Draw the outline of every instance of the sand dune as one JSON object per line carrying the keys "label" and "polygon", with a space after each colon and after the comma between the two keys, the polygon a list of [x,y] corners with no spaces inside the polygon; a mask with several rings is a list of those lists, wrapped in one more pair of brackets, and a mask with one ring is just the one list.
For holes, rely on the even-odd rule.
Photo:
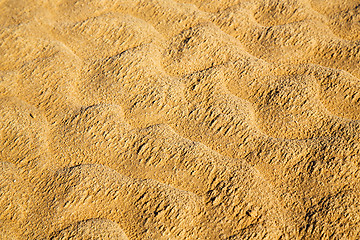
{"label": "sand dune", "polygon": [[50,1],[2,0],[0,4],[0,239],[360,239],[360,233],[360,68],[360,1],[356,0],[134,0],[64,0]]}

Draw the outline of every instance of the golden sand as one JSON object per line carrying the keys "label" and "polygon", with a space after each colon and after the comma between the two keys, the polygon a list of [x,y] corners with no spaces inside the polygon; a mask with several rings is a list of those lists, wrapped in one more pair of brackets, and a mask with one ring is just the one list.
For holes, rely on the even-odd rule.
{"label": "golden sand", "polygon": [[360,0],[58,0],[0,0],[0,239],[319,239],[360,239]]}

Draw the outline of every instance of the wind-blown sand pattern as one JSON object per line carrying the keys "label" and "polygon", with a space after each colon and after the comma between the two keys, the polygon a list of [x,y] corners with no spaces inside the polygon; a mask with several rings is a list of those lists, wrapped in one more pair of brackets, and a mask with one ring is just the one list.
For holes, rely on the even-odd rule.
{"label": "wind-blown sand pattern", "polygon": [[1,0],[0,7],[0,239],[299,239],[360,239],[360,0],[350,0],[75,0],[39,1]]}

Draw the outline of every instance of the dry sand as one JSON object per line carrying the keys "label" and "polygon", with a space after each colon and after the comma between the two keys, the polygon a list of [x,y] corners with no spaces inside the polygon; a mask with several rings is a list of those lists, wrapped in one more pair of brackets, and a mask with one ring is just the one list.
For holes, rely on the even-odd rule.
{"label": "dry sand", "polygon": [[360,239],[360,0],[27,0],[0,0],[0,239],[302,239]]}

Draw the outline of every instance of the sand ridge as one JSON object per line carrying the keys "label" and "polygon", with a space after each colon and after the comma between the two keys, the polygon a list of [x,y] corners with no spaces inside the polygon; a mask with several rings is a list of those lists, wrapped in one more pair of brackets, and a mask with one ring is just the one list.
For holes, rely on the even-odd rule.
{"label": "sand ridge", "polygon": [[360,0],[286,0],[103,0],[66,0],[50,1],[2,0],[0,4],[0,239],[360,239],[359,174],[360,148]]}

